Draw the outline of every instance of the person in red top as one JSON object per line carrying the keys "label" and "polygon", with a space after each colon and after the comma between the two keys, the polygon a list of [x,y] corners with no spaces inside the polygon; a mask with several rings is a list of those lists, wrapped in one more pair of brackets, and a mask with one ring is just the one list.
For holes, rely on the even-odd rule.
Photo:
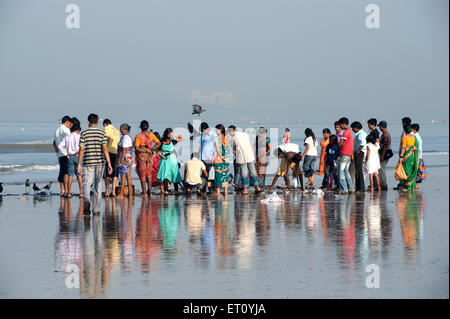
{"label": "person in red top", "polygon": [[353,153],[353,136],[351,131],[349,127],[349,122],[348,118],[344,117],[338,121],[343,133],[342,137],[339,143],[340,149],[340,158],[338,166],[339,184],[339,194],[353,193],[355,191],[353,185],[349,170],[350,165],[351,161],[351,157]]}

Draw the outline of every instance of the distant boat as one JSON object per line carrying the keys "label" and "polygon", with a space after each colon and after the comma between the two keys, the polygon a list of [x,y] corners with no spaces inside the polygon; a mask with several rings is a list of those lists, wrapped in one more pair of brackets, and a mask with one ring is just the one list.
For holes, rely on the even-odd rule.
{"label": "distant boat", "polygon": [[437,120],[431,120],[431,123],[435,124],[433,123],[438,123],[441,121]]}

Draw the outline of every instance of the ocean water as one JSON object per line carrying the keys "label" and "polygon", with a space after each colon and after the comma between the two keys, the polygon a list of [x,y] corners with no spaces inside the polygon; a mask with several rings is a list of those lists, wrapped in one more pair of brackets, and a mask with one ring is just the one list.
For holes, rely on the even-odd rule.
{"label": "ocean water", "polygon": [[[22,184],[28,178],[34,182],[43,183],[50,181],[56,181],[58,173],[58,161],[51,145],[56,129],[59,125],[57,121],[39,122],[13,122],[1,121],[0,126],[0,182],[7,184]],[[428,168],[449,166],[449,144],[448,123],[441,122],[439,123],[422,123],[420,133],[423,139],[424,160]],[[304,131],[307,127],[312,128],[319,140],[322,135],[322,129],[327,127],[334,131],[333,121],[321,123],[308,122],[302,123],[264,123],[246,122],[233,124],[251,133],[257,131],[258,127],[263,126],[267,128],[272,141],[272,150],[281,142],[285,128],[289,127],[291,131],[291,141],[303,145]],[[161,134],[167,126],[173,128],[176,134],[182,134],[186,139],[177,146],[178,152],[182,148],[186,149],[178,159],[182,163],[189,158],[191,152],[198,149],[198,143],[190,142],[186,123],[150,123],[153,130]],[[395,154],[400,141],[401,129],[400,124],[389,124],[389,128],[392,138],[392,147]],[[131,135],[135,136],[139,131],[139,120],[128,122],[132,126]],[[272,154],[271,162],[268,173],[274,173],[277,168],[277,160]],[[387,166],[394,167],[396,160],[395,156]],[[200,119],[194,118],[194,126],[200,123]],[[138,177],[133,169],[133,179]],[[118,128],[121,123],[113,123]],[[82,123],[83,128],[87,127],[86,123]],[[217,123],[210,123],[211,128]]]}

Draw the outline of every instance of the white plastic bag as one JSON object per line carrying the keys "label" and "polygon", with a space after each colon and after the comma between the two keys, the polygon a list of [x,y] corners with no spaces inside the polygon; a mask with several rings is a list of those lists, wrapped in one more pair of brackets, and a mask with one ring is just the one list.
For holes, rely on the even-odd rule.
{"label": "white plastic bag", "polygon": [[274,192],[266,198],[260,201],[265,204],[274,203],[284,203],[284,201],[281,197],[280,198],[276,192]]}

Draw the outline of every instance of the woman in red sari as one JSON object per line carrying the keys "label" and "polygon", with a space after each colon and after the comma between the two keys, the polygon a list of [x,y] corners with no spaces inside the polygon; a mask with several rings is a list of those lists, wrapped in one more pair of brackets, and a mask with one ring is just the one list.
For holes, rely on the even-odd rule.
{"label": "woman in red sari", "polygon": [[[148,184],[148,193],[151,197],[152,178],[153,164],[153,153],[161,144],[159,140],[153,133],[148,131],[149,124],[147,121],[143,120],[140,125],[141,131],[135,138],[136,166],[136,170],[140,180],[142,189],[142,195],[146,197],[147,193],[146,189]],[[152,147],[153,142],[156,144]]]}

